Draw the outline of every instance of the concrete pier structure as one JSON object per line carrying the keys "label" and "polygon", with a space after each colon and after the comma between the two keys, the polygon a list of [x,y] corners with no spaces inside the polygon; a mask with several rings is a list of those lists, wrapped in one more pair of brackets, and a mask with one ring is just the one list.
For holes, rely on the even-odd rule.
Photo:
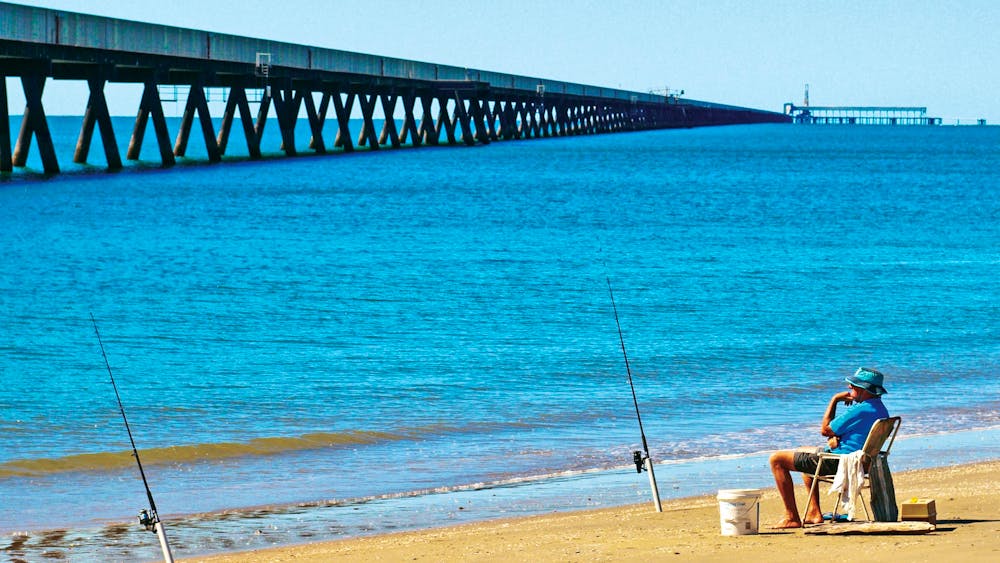
{"label": "concrete pier structure", "polygon": [[[88,86],[89,98],[80,101],[83,119],[73,161],[86,164],[96,127],[109,169],[120,169],[123,164],[103,88],[111,82],[142,85],[135,124],[124,157],[136,161],[151,120],[161,163],[166,166],[185,156],[192,129],[202,132],[209,161],[220,161],[225,156],[235,119],[239,119],[250,158],[261,158],[263,129],[273,115],[281,134],[280,152],[296,155],[295,125],[303,113],[310,127],[309,151],[316,153],[445,144],[487,144],[495,141],[679,127],[791,121],[789,116],[779,113],[643,93],[259,39],[10,4],[0,3],[0,173],[24,166],[33,140],[47,174],[60,171],[41,97],[48,80],[84,81]],[[180,127],[172,136],[164,116],[161,88],[180,87],[187,93]],[[26,101],[16,141],[13,145],[6,77],[19,77]],[[222,91],[226,103],[217,132],[209,111],[207,93]],[[352,131],[351,116],[360,112],[361,131]]]}
{"label": "concrete pier structure", "polygon": [[784,106],[784,114],[791,116],[794,123],[827,125],[939,125],[943,122],[940,117],[927,117],[927,107],[883,106],[797,106],[787,102]]}

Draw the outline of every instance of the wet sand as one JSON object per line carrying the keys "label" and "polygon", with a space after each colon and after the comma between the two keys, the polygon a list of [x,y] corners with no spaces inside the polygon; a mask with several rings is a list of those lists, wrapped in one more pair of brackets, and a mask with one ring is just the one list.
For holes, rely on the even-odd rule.
{"label": "wet sand", "polygon": [[[230,562],[419,561],[719,561],[726,560],[813,561],[855,557],[871,561],[1000,561],[1000,459],[989,462],[906,472],[893,475],[898,502],[914,497],[934,498],[937,506],[937,530],[924,534],[830,535],[806,535],[803,530],[767,530],[767,526],[782,519],[781,501],[773,488],[763,490],[760,511],[760,535],[721,536],[718,504],[713,495],[664,502],[664,513],[656,513],[651,503],[603,509],[499,520],[441,528],[218,555],[187,560],[217,563]],[[800,507],[806,493],[800,484],[795,491]],[[824,508],[831,507],[833,498],[824,494],[820,497]]]}

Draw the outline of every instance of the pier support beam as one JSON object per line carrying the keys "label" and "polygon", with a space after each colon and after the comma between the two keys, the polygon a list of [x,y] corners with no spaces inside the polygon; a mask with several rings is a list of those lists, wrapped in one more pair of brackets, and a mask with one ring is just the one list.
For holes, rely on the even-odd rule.
{"label": "pier support beam", "polygon": [[421,96],[421,101],[422,115],[419,130],[422,141],[433,146],[438,144],[439,140],[439,131],[434,122],[432,105],[434,100],[430,92]]}
{"label": "pier support beam", "polygon": [[292,88],[289,86],[285,88],[272,88],[273,102],[282,139],[282,149],[289,157],[297,154],[294,137],[296,120],[301,106],[302,98],[296,95]]}
{"label": "pier support beam", "polygon": [[12,150],[10,136],[9,109],[6,82],[6,76],[0,74],[0,173],[5,172],[12,172],[13,168],[12,157]]}
{"label": "pier support beam", "polygon": [[338,133],[335,140],[335,146],[343,148],[344,152],[352,152],[354,149],[349,123],[350,117],[353,107],[355,96],[354,92],[345,92],[347,98],[342,100],[340,91],[333,91],[332,96],[333,102],[338,124]]}
{"label": "pier support beam", "polygon": [[528,124],[526,138],[536,138],[540,137],[540,127],[538,119],[538,110],[536,102],[530,102],[526,104],[527,126]]}
{"label": "pier support beam", "polygon": [[239,111],[242,126],[247,145],[248,153],[251,159],[261,159],[260,138],[256,130],[244,87],[232,87],[223,116],[217,140],[217,144],[220,155],[224,155],[227,147],[232,123],[235,117],[235,111]]}
{"label": "pier support beam", "polygon": [[379,137],[379,144],[384,145],[388,142],[394,148],[400,148],[401,145],[394,117],[395,109],[398,99],[398,95],[392,94],[384,94],[380,96],[385,118],[382,130]]}
{"label": "pier support beam", "polygon": [[547,137],[554,136],[554,132],[552,112],[553,108],[549,105],[543,103],[540,108],[540,122],[543,137]]}
{"label": "pier support beam", "polygon": [[401,95],[404,114],[404,118],[399,139],[399,143],[406,143],[408,138],[412,140],[411,142],[412,146],[417,147],[422,144],[422,136],[418,129],[414,113],[414,109],[416,101],[416,95],[412,90]]}
{"label": "pier support beam", "polygon": [[90,93],[73,159],[76,163],[87,163],[95,122],[99,128],[108,170],[119,170],[123,167],[114,133],[110,116],[104,92],[105,79],[100,77],[87,79]]}
{"label": "pier support beam", "polygon": [[485,125],[488,138],[491,142],[496,141],[499,139],[496,128],[497,110],[499,103],[494,101],[492,102],[488,99],[483,99],[481,105],[481,114]]}
{"label": "pier support beam", "polygon": [[503,102],[503,106],[501,120],[501,135],[504,140],[511,140],[517,138],[518,130],[516,121],[517,117],[516,108],[512,100],[508,99]]}
{"label": "pier support beam", "polygon": [[[310,116],[310,126],[314,129],[318,129],[320,137],[318,141],[322,142],[321,134],[327,117],[332,94],[328,91],[323,91],[321,95],[321,100],[315,118],[315,126],[313,123],[313,118]],[[317,149],[317,139],[315,130],[310,140],[309,148],[313,149]],[[323,147],[323,152],[325,152],[325,143]]]}
{"label": "pier support beam", "polygon": [[203,87],[200,83],[196,82],[191,85],[183,114],[174,149],[174,155],[178,157],[185,157],[189,137],[195,113],[198,115],[209,160],[217,163],[221,158]]}
{"label": "pier support beam", "polygon": [[374,108],[377,100],[377,93],[367,94],[362,93],[358,95],[358,99],[363,119],[362,130],[359,135],[357,142],[358,147],[364,146],[367,143],[370,149],[375,150],[379,148],[378,140],[375,134],[373,119]]}
{"label": "pier support beam", "polygon": [[152,120],[161,158],[161,163],[165,166],[175,165],[175,158],[172,150],[167,127],[156,83],[152,80],[146,80],[135,124],[126,157],[129,160],[139,160],[143,140],[148,120]]}
{"label": "pier support beam", "polygon": [[[319,154],[326,153],[326,148],[322,134],[322,130],[325,119],[325,108],[322,113],[318,113],[315,104],[311,91],[307,90],[304,91],[300,90],[297,96],[304,102],[312,135],[310,140],[309,147]],[[328,96],[324,95],[324,100],[328,105]]]}
{"label": "pier support beam", "polygon": [[55,174],[60,171],[42,103],[42,94],[45,86],[46,76],[41,74],[32,74],[21,77],[22,84],[26,101],[26,105],[19,135],[12,157],[12,166],[25,167],[32,137],[36,139],[44,170],[47,174]]}
{"label": "pier support beam", "polygon": [[[470,146],[475,144],[475,138],[472,133],[470,125],[470,117],[466,107],[466,101],[464,101],[456,90],[454,99],[455,105],[454,121],[458,123],[461,129],[462,140],[465,144]],[[452,141],[453,145],[456,142]]]}
{"label": "pier support beam", "polygon": [[457,143],[455,135],[455,122],[449,114],[448,104],[450,99],[445,95],[440,95],[437,99],[439,107],[438,118],[435,128],[437,138],[440,139],[440,134],[443,128],[445,131],[448,143],[453,145]]}
{"label": "pier support beam", "polygon": [[259,140],[263,138],[263,132],[267,121],[267,117],[270,110],[271,100],[272,100],[270,87],[265,87],[260,103],[254,128],[255,135],[258,140],[258,148],[259,146]]}
{"label": "pier support beam", "polygon": [[472,123],[475,128],[475,141],[481,144],[489,144],[491,141],[489,132],[486,126],[484,107],[488,110],[487,101],[480,99],[477,95],[470,99],[470,115]]}

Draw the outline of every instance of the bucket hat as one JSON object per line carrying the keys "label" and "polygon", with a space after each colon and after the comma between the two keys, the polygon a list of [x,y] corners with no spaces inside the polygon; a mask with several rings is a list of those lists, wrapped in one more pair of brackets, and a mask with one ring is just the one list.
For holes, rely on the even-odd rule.
{"label": "bucket hat", "polygon": [[856,387],[864,389],[877,396],[880,396],[887,393],[886,389],[883,387],[884,375],[877,370],[865,367],[861,367],[852,375],[845,378],[847,382]]}

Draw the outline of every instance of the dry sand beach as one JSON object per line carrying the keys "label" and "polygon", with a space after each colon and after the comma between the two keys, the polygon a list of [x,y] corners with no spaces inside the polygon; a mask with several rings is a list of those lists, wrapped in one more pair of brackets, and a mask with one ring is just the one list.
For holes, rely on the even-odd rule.
{"label": "dry sand beach", "polygon": [[[1000,561],[1000,487],[1000,459],[981,463],[904,472],[893,476],[898,501],[915,497],[935,499],[937,506],[937,530],[927,534],[807,535],[802,530],[770,531],[767,525],[781,518],[780,501],[774,488],[765,490],[761,503],[759,536],[721,536],[718,501],[710,496],[664,502],[664,512],[658,515],[649,504],[492,521],[458,526],[220,555],[189,560],[216,563],[230,562],[413,561],[660,561],[671,560],[708,561],[744,560],[753,561],[799,561],[828,560],[850,555],[868,561]],[[805,492],[800,485],[796,491],[800,502]],[[831,501],[824,493],[824,507]]]}

